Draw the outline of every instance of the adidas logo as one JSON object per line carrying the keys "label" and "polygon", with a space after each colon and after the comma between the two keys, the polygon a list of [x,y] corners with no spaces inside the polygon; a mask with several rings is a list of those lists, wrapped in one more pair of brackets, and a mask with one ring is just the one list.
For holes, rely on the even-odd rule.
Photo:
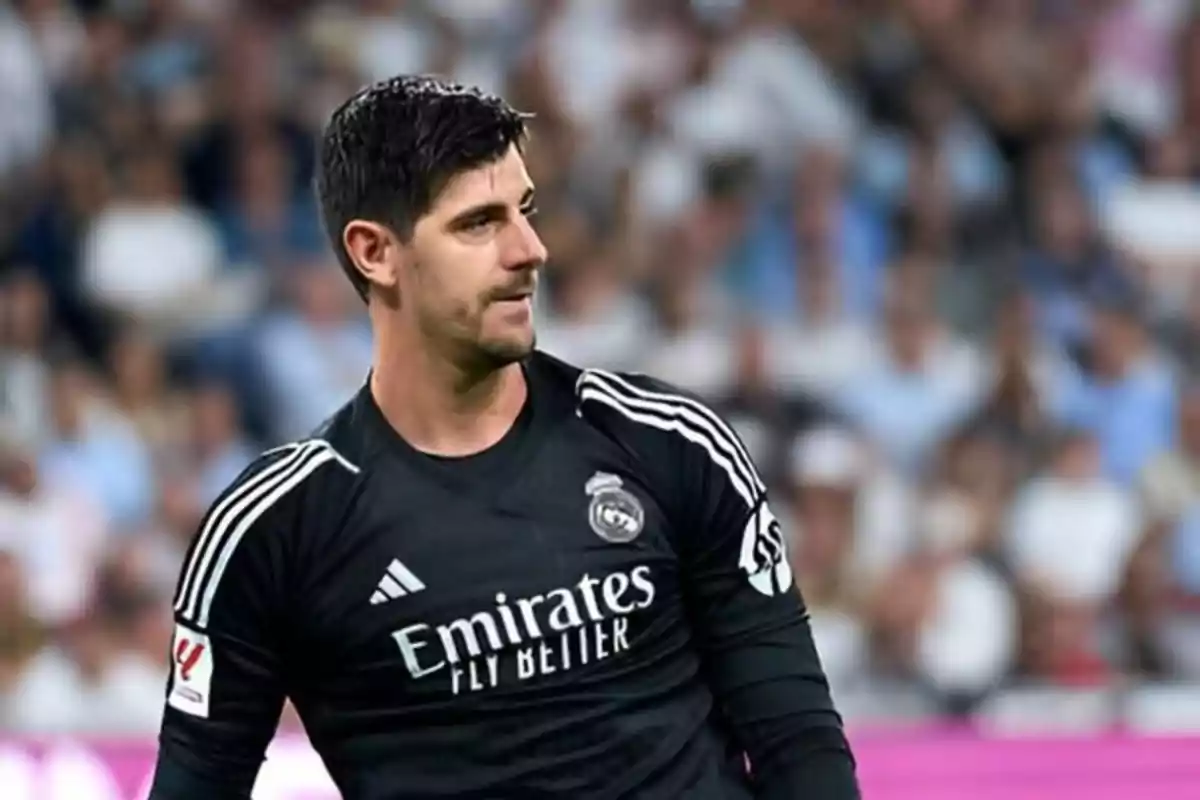
{"label": "adidas logo", "polygon": [[394,559],[389,566],[386,573],[378,584],[377,588],[370,598],[370,605],[377,605],[425,590],[425,584],[418,578],[402,563],[398,559]]}

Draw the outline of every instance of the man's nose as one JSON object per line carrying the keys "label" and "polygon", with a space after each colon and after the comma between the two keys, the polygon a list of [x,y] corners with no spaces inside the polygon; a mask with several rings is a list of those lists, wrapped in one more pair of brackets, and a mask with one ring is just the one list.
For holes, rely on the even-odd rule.
{"label": "man's nose", "polygon": [[521,216],[511,227],[511,232],[508,251],[505,260],[505,267],[509,269],[536,268],[544,265],[548,257],[548,251],[537,232],[527,217]]}

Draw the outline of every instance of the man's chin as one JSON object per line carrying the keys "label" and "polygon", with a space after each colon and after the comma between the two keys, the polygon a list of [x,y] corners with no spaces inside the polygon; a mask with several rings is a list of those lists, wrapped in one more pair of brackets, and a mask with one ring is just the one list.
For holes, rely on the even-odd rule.
{"label": "man's chin", "polygon": [[482,343],[481,350],[487,359],[497,367],[505,366],[509,364],[523,360],[532,353],[536,345],[536,335],[531,331],[523,333],[500,337]]}

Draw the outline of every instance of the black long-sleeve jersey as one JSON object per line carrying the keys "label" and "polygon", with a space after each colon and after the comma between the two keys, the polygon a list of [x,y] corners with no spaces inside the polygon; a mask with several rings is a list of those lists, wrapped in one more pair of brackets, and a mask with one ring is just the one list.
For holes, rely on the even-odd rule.
{"label": "black long-sleeve jersey", "polygon": [[784,540],[755,468],[731,429],[701,402],[646,377],[576,369],[537,352],[524,362],[530,397],[511,432],[486,452],[463,458],[440,458],[415,451],[389,426],[366,387],[313,438],[267,451],[210,508],[185,560],[175,600],[174,659],[152,800],[220,800],[248,797],[287,697],[346,800],[672,798],[847,800],[858,796],[851,758],[791,575]]}

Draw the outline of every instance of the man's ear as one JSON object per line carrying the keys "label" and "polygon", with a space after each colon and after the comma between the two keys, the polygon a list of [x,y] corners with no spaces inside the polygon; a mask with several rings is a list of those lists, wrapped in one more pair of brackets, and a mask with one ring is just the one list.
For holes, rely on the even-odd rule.
{"label": "man's ear", "polygon": [[358,271],[373,284],[387,289],[395,288],[398,282],[397,265],[401,262],[399,249],[403,246],[393,229],[380,223],[354,218],[343,227],[342,238],[343,246]]}

